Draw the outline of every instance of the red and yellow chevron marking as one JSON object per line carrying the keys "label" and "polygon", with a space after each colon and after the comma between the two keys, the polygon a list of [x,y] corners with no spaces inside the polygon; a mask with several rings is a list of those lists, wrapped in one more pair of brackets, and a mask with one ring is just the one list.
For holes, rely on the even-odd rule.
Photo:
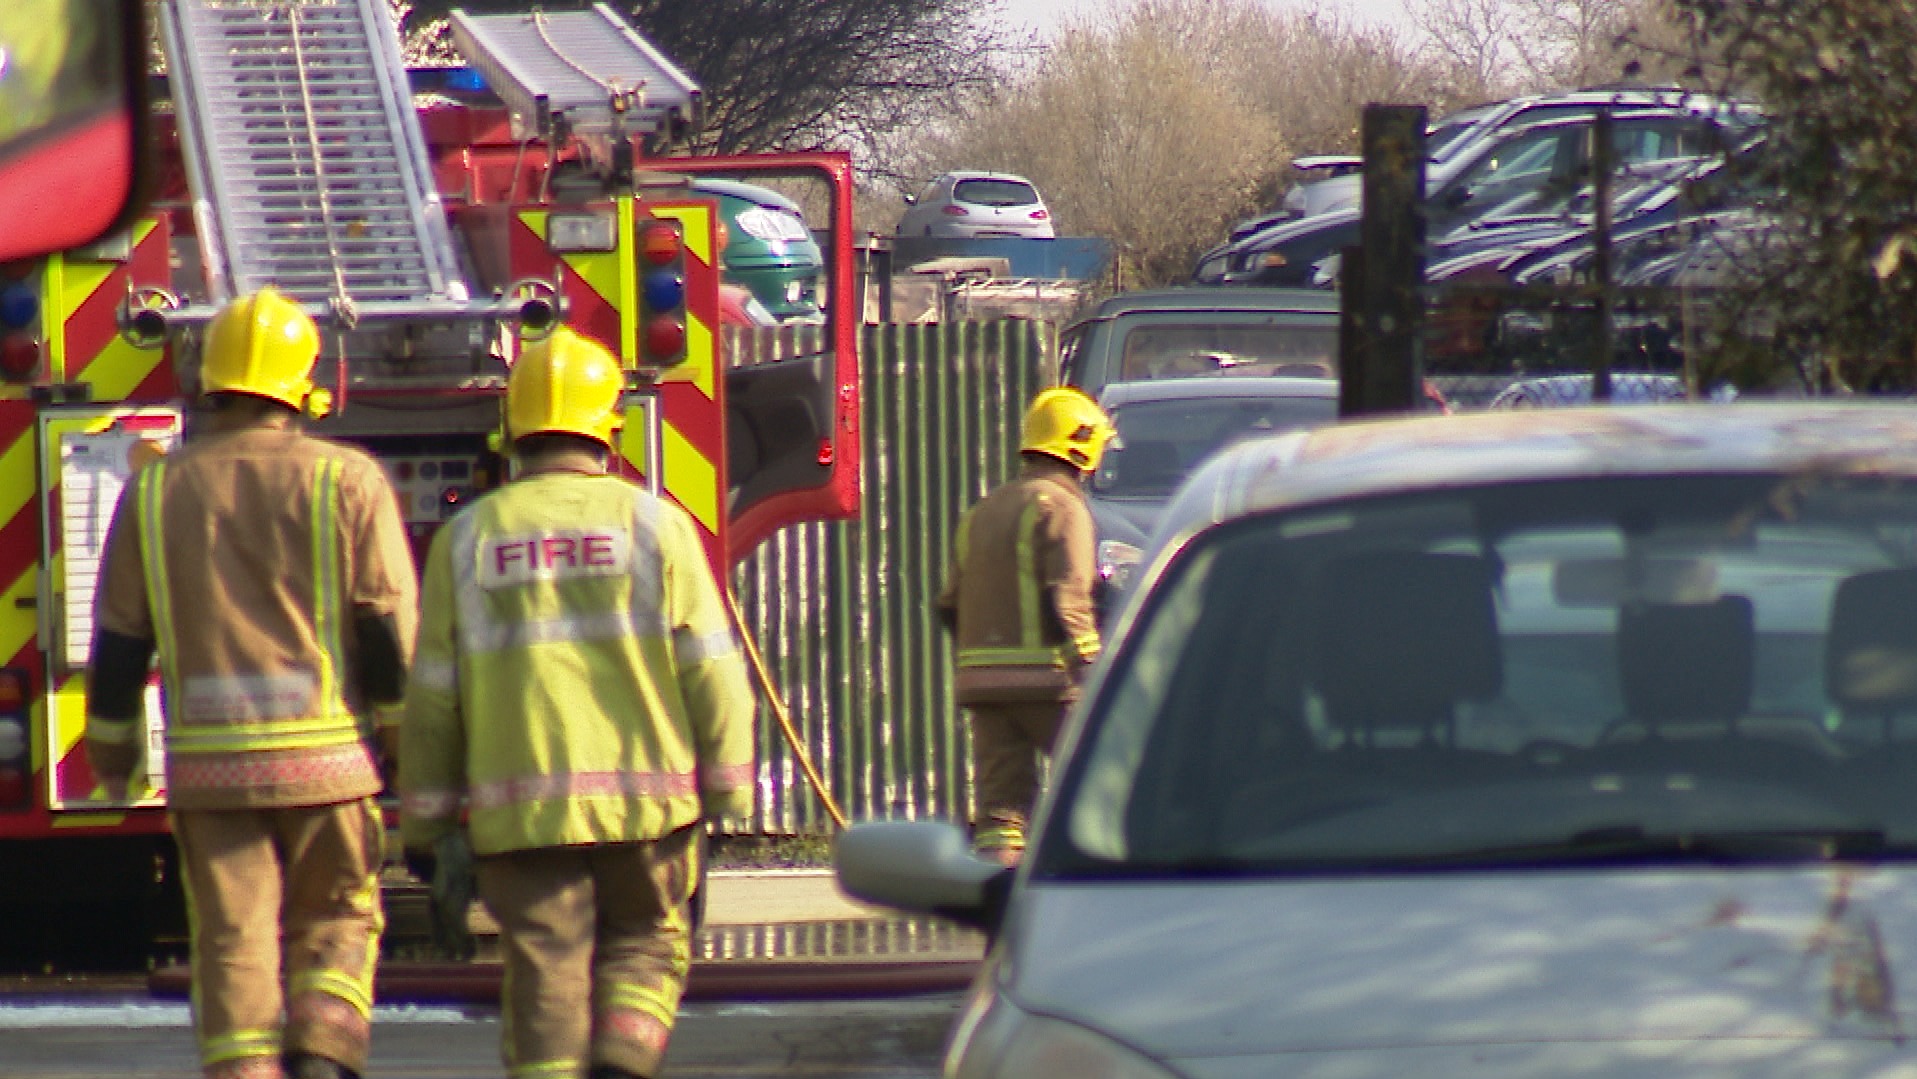
{"label": "red and yellow chevron marking", "polygon": [[43,322],[47,328],[48,380],[54,383],[89,383],[95,401],[162,401],[178,394],[175,378],[165,350],[137,348],[119,336],[117,317],[130,286],[164,286],[170,283],[168,255],[170,233],[162,219],[143,219],[132,230],[130,255],[123,261],[90,260],[71,256],[50,256],[45,267]]}
{"label": "red and yellow chevron marking", "polygon": [[703,201],[644,202],[626,195],[602,206],[618,214],[618,250],[555,256],[545,250],[547,210],[523,209],[516,214],[520,226],[508,241],[514,276],[562,277],[559,283],[568,305],[568,325],[605,343],[629,369],[638,366],[639,303],[636,232],[648,217],[679,221],[687,241],[687,359],[664,374],[659,387],[661,462],[647,461],[644,438],[625,438],[621,448],[629,466],[641,476],[651,476],[656,466],[661,489],[698,522],[712,566],[722,575],[727,568],[724,539],[726,491],[724,382],[718,349],[719,303],[715,206]]}
{"label": "red and yellow chevron marking", "polygon": [[41,579],[47,535],[40,513],[43,504],[57,514],[58,491],[44,486],[40,449],[42,440],[39,409],[29,401],[0,399],[0,664],[29,671],[35,701],[30,711],[35,802],[32,812],[0,815],[0,837],[37,837],[72,829],[105,829],[117,832],[163,832],[164,814],[113,811],[53,814],[52,809],[86,796],[96,786],[79,745],[84,732],[83,678],[77,674],[63,675],[49,693],[47,665],[40,647],[40,621],[53,612],[42,610]]}
{"label": "red and yellow chevron marking", "polygon": [[[724,542],[724,511],[727,492],[724,383],[718,347],[720,273],[716,260],[716,209],[710,202],[642,203],[654,217],[680,223],[686,243],[686,361],[664,372],[659,387],[662,420],[661,486],[699,522],[714,570],[723,581],[728,566]],[[636,327],[638,307],[632,307]]]}

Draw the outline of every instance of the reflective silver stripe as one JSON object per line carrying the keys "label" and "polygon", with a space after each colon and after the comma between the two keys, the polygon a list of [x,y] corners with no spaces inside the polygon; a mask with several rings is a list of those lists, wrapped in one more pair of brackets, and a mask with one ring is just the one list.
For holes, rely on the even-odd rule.
{"label": "reflective silver stripe", "polygon": [[[625,639],[635,632],[648,632],[624,611],[614,611],[593,615],[561,618],[535,622],[511,623],[490,623],[480,626],[466,627],[462,635],[468,649],[479,653],[539,645]],[[662,635],[663,628],[653,629],[653,635]]]}
{"label": "reflective silver stripe", "polygon": [[416,661],[411,676],[414,681],[425,689],[442,692],[454,692],[458,687],[457,667],[454,662],[440,659],[421,659]]}
{"label": "reflective silver stripe", "polygon": [[526,776],[473,784],[470,791],[470,805],[476,811],[532,802],[591,797],[665,798],[697,795],[694,773],[674,773],[611,771]]}
{"label": "reflective silver stripe", "polygon": [[756,769],[754,765],[748,763],[727,765],[706,765],[701,768],[700,776],[702,789],[710,791],[724,791],[750,788],[754,786]]}
{"label": "reflective silver stripe", "polygon": [[636,491],[633,502],[633,558],[631,566],[632,605],[635,610],[649,610],[656,613],[662,629],[664,624],[663,565],[658,533],[661,513],[659,501],[648,492]]}
{"label": "reflective silver stripe", "polygon": [[706,661],[736,654],[739,650],[736,642],[729,630],[700,635],[684,629],[676,629],[673,634],[674,652],[677,665],[682,668]]}
{"label": "reflective silver stripe", "polygon": [[181,697],[179,718],[186,722],[221,720],[269,720],[301,717],[313,714],[320,680],[316,672],[294,671],[278,675],[194,676],[185,678]]}
{"label": "reflective silver stripe", "polygon": [[90,715],[86,720],[86,736],[88,740],[105,745],[134,744],[137,740],[140,733],[138,720],[108,719]]}
{"label": "reflective silver stripe", "polygon": [[401,811],[410,816],[427,819],[452,818],[458,811],[462,798],[461,792],[449,790],[422,790],[404,793],[401,797]]}
{"label": "reflective silver stripe", "polygon": [[476,515],[469,512],[453,519],[448,539],[461,642],[467,651],[478,653],[543,644],[622,639],[632,636],[665,637],[667,630],[662,604],[660,553],[656,533],[658,511],[649,494],[635,491],[634,531],[631,537],[629,610],[522,623],[498,622],[490,614],[485,591],[480,586]]}

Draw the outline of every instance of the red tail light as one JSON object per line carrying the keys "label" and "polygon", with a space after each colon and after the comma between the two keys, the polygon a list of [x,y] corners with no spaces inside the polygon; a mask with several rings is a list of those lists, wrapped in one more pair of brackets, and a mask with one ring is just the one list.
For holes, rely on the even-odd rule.
{"label": "red tail light", "polygon": [[30,336],[24,333],[13,333],[0,338],[0,377],[10,381],[24,381],[33,377],[38,369],[40,354],[39,344]]}
{"label": "red tail light", "polygon": [[964,208],[956,205],[948,204],[942,207],[942,213],[951,216],[968,216],[968,211]]}
{"label": "red tail light", "polygon": [[11,767],[0,767],[0,808],[22,808],[28,802],[30,793],[26,774],[23,770]]}
{"label": "red tail light", "polygon": [[1041,208],[1030,213],[1030,218],[1034,220],[1046,220],[1050,217],[1048,210]]}

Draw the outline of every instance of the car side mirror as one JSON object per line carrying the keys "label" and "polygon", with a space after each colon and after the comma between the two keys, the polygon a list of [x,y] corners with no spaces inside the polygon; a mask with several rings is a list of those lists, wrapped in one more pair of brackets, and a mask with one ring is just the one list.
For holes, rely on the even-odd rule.
{"label": "car side mirror", "polygon": [[933,914],[994,933],[1002,915],[1014,870],[974,856],[960,827],[944,821],[882,821],[856,825],[839,835],[834,847],[834,864],[840,888],[856,899],[912,912]]}
{"label": "car side mirror", "polygon": [[87,244],[120,227],[140,208],[136,196],[139,145],[146,117],[145,35],[142,0],[9,0],[0,6],[0,262],[32,257]]}
{"label": "car side mirror", "polygon": [[905,194],[902,198],[903,203],[908,206],[916,205],[918,201],[917,196],[909,194]]}

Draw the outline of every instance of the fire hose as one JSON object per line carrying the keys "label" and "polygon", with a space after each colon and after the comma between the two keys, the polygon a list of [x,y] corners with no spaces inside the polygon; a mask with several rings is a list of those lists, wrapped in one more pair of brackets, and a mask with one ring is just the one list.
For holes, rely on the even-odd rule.
{"label": "fire hose", "polygon": [[847,825],[847,818],[829,791],[793,721],[780,691],[771,678],[751,633],[747,631],[742,613],[731,590],[727,587],[725,594],[728,611],[735,632],[743,645],[749,664],[761,691],[779,724],[787,743],[809,783],[837,828],[843,830]]}

